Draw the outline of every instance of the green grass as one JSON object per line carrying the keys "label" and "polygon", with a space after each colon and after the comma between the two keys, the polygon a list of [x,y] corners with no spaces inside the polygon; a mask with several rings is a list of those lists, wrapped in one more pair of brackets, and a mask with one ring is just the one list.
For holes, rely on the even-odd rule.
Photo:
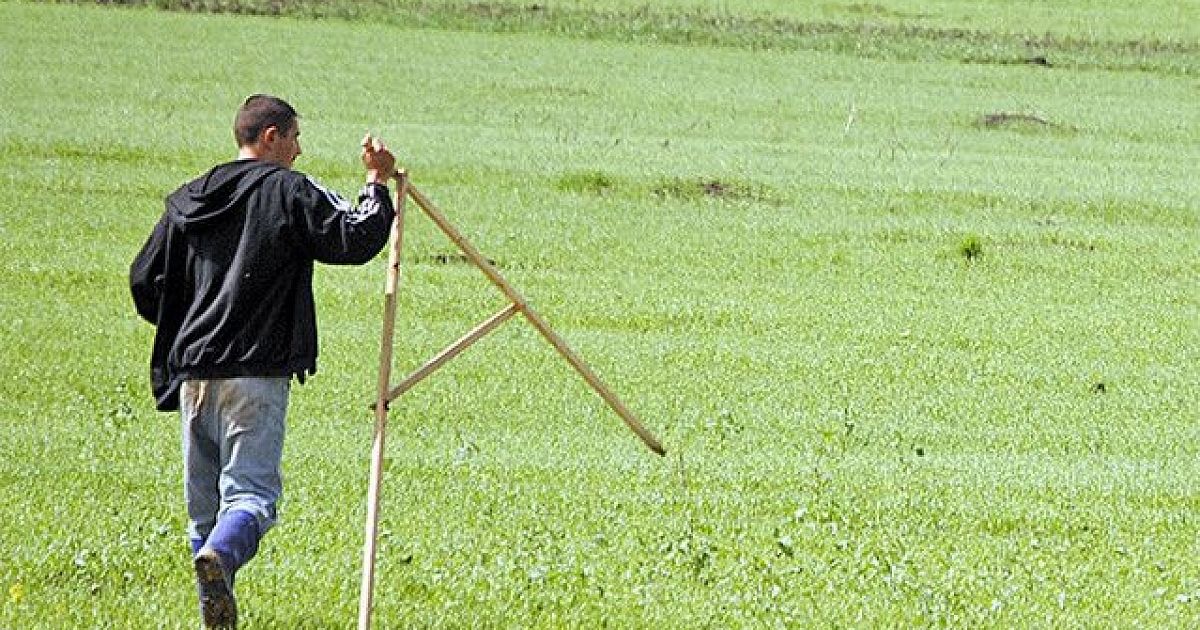
{"label": "green grass", "polygon": [[133,0],[114,4],[146,5],[182,10],[341,18],[441,29],[544,33],[569,37],[623,41],[728,46],[758,49],[827,51],[886,59],[1003,64],[1036,64],[1062,68],[1098,67],[1111,69],[1146,70],[1193,75],[1200,71],[1197,65],[1200,8],[1165,0],[1132,4],[1118,1],[1081,3],[995,2],[984,5],[958,0],[936,3],[895,0],[886,3],[757,1],[671,0],[650,5],[641,0],[608,0],[602,3],[573,1],[532,3],[510,0],[371,0],[356,2],[328,2],[317,0]]}
{"label": "green grass", "polygon": [[[356,141],[371,128],[400,151],[417,185],[439,205],[666,443],[668,458],[654,458],[527,324],[512,321],[392,406],[376,611],[378,627],[1193,627],[1200,623],[1200,438],[1199,215],[1194,21],[1183,8],[993,2],[972,13],[965,3],[658,3],[653,11],[613,1],[555,4],[542,16],[470,20],[459,3],[328,4],[334,17],[356,8],[372,20],[206,15],[108,7],[0,3],[0,322],[0,628],[195,627],[195,605],[186,556],[176,417],[153,412],[145,375],[152,329],[135,318],[126,289],[126,267],[159,214],[163,194],[233,152],[230,124],[242,97],[261,90],[287,97],[303,114],[301,169],[348,193],[359,185]],[[247,628],[354,627],[384,270],[382,258],[362,268],[320,268],[316,279],[322,330],[321,372],[292,398],[282,522],[238,583]],[[414,208],[409,219],[397,334],[397,370],[404,373],[504,304],[487,283]],[[1058,67],[968,61],[991,44],[1042,32],[1078,45]],[[787,44],[790,33],[762,35],[763,19],[838,24],[845,45]],[[970,31],[966,53],[921,29]],[[427,20],[378,20],[380,7],[422,13]],[[643,14],[641,31],[604,20]],[[1132,54],[1125,41],[1164,42]],[[678,38],[674,22],[708,35]]]}

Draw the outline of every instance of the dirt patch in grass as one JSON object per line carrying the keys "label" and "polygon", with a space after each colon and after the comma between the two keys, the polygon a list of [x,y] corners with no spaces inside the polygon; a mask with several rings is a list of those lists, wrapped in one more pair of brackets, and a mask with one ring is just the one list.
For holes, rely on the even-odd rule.
{"label": "dirt patch in grass", "polygon": [[985,114],[980,120],[981,125],[987,127],[1002,127],[1008,125],[1019,125],[1052,126],[1049,121],[1039,116],[1031,114],[1004,112]]}
{"label": "dirt patch in grass", "polygon": [[732,179],[708,177],[698,178],[675,178],[662,181],[652,188],[652,193],[659,198],[682,199],[708,199],[733,202],[738,201],[773,202],[778,196],[764,185]]}
{"label": "dirt patch in grass", "polygon": [[931,17],[931,14],[923,13],[913,13],[898,11],[876,3],[853,3],[845,7],[845,11],[850,14],[863,15],[879,18],[912,19],[919,19]]}
{"label": "dirt patch in grass", "polygon": [[[415,262],[418,264],[422,264],[443,266],[448,265],[473,265],[473,262],[464,254],[455,252],[449,253],[443,252],[439,252],[416,257]],[[500,267],[494,259],[485,258],[488,263],[494,267]]]}
{"label": "dirt patch in grass", "polygon": [[1046,117],[1038,114],[1022,112],[1006,112],[1002,111],[985,114],[977,119],[975,125],[980,128],[987,129],[1005,129],[1029,132],[1047,131],[1068,132],[1079,131],[1076,127],[1052,121]]}
{"label": "dirt patch in grass", "polygon": [[630,181],[602,171],[592,170],[566,173],[555,180],[553,185],[558,191],[604,197],[616,196],[633,197],[643,197],[647,195],[661,199],[690,200],[707,200],[729,202],[757,202],[774,203],[780,198],[776,192],[765,185],[733,178],[709,176],[697,177],[669,177],[647,182]]}

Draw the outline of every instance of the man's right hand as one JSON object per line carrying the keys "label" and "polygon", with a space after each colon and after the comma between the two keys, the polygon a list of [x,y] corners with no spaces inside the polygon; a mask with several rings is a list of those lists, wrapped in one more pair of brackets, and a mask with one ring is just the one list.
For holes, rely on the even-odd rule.
{"label": "man's right hand", "polygon": [[396,161],[394,156],[381,139],[373,138],[368,132],[362,140],[362,162],[367,171],[367,183],[374,183],[386,186],[389,179],[395,175],[396,171],[395,165]]}

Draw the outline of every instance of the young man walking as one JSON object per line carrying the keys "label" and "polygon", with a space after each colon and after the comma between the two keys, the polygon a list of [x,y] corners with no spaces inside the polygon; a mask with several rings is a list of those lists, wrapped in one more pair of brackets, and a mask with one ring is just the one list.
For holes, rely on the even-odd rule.
{"label": "young man walking", "polygon": [[291,167],[300,154],[298,114],[287,102],[271,96],[254,94],[243,103],[235,118],[234,133],[238,146],[238,159],[218,166],[166,197],[166,210],[130,268],[131,291],[138,314],[157,327],[151,354],[151,382],[159,411],[180,411],[188,528],[202,616],[206,627],[236,628],[237,610],[233,589],[235,573],[256,554],[260,540],[277,519],[276,504],[282,492],[280,465],[290,384],[316,372],[317,332],[312,283],[314,262],[362,265],[376,256],[387,242],[394,213],[386,183],[395,171],[395,158],[380,140],[364,137],[361,157],[367,176],[356,207]]}

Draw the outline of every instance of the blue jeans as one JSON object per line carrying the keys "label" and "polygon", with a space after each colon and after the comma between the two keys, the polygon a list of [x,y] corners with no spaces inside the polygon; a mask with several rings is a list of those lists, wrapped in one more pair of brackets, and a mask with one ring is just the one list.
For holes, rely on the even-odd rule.
{"label": "blue jeans", "polygon": [[232,510],[244,511],[254,516],[263,535],[275,522],[277,517],[276,504],[282,494],[281,462],[290,378],[240,378],[184,381],[180,391],[185,500],[189,517],[188,534],[193,543],[206,540],[220,517]]}

